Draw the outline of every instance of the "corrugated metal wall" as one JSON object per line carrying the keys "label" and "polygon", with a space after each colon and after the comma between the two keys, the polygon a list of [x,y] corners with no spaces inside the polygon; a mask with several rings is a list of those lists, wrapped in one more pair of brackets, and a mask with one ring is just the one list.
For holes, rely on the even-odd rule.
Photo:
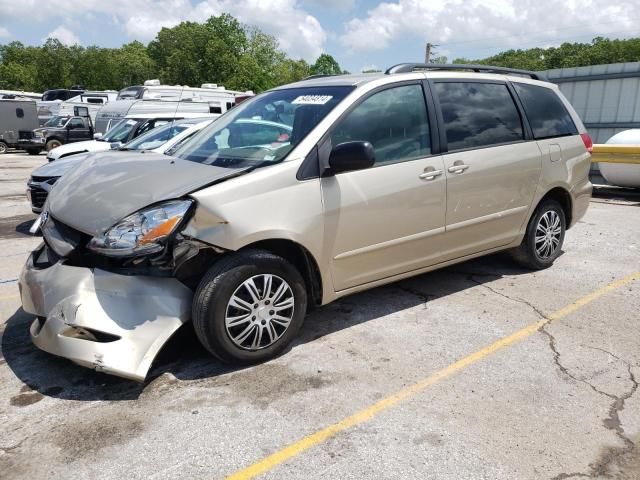
{"label": "corrugated metal wall", "polygon": [[541,73],[551,81],[558,84],[564,94],[572,104],[584,122],[595,143],[604,143],[616,133],[631,128],[640,128],[640,62],[633,62],[549,70]]}

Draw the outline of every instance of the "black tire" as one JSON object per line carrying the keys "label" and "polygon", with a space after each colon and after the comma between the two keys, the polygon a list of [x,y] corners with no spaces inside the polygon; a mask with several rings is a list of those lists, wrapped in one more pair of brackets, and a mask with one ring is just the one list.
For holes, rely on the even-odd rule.
{"label": "black tire", "polygon": [[28,149],[30,150],[27,150],[28,155],[33,155],[31,156],[39,155],[40,151],[41,150]]}
{"label": "black tire", "polygon": [[48,152],[54,148],[56,148],[62,145],[62,142],[56,139],[51,139],[46,142],[45,150]]}
{"label": "black tire", "polygon": [[[199,340],[206,349],[221,360],[228,363],[245,364],[259,363],[275,357],[281,353],[295,337],[304,321],[307,308],[307,294],[304,281],[297,269],[284,259],[271,253],[259,250],[247,250],[230,254],[212,266],[200,282],[193,299],[192,316],[195,331]],[[273,274],[285,280],[291,288],[294,304],[291,321],[280,337],[273,344],[257,350],[244,349],[234,343],[225,324],[228,303],[234,293],[247,280],[260,274]]]}
{"label": "black tire", "polygon": [[[561,253],[563,243],[566,229],[566,222],[564,210],[560,204],[554,200],[548,199],[540,203],[529,222],[524,239],[520,245],[510,251],[511,255],[518,263],[527,268],[534,270],[540,270],[550,267]],[[548,255],[540,255],[536,247],[536,231],[542,219],[548,212],[552,212],[558,216],[560,230],[557,247]]]}
{"label": "black tire", "polygon": [[8,150],[8,146],[6,142],[2,141],[0,141],[0,154],[4,154],[7,153]]}

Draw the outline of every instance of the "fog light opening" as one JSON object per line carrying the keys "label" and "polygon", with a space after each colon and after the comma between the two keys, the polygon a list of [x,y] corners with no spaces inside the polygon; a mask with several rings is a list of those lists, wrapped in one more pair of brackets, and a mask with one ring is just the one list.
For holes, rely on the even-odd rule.
{"label": "fog light opening", "polygon": [[120,336],[115,335],[103,332],[93,329],[85,327],[77,327],[71,326],[63,331],[61,335],[66,337],[90,341],[100,343],[108,343],[120,340]]}

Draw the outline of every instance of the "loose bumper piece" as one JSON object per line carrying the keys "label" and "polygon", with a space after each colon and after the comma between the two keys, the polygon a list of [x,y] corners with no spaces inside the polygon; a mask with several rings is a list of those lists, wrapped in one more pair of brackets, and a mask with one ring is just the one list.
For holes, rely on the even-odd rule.
{"label": "loose bumper piece", "polygon": [[20,277],[20,287],[23,309],[39,317],[31,324],[31,336],[35,345],[46,352],[67,358],[81,365],[100,371],[143,382],[155,357],[165,343],[180,326],[190,319],[193,292],[176,279],[144,276],[125,276],[98,269],[69,266],[60,261],[44,268],[34,267],[34,261],[44,250],[40,249],[32,253]]}

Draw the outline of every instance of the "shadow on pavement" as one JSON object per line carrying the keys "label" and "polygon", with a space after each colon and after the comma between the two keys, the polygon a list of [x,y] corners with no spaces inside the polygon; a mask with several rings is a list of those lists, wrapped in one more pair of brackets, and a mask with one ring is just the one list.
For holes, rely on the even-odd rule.
{"label": "shadow on pavement", "polygon": [[[103,400],[116,401],[137,399],[151,382],[164,373],[170,373],[180,380],[185,381],[210,378],[252,367],[235,367],[223,364],[211,356],[199,343],[190,323],[183,326],[167,343],[156,359],[146,381],[142,384],[97,372],[74,364],[68,360],[42,352],[33,345],[29,337],[29,326],[34,318],[19,308],[6,322],[2,337],[0,364],[3,360],[18,378],[32,389],[44,395],[62,399],[89,401]],[[529,272],[519,268],[506,254],[498,254],[471,261],[347,297],[314,311],[309,314],[298,337],[291,347],[315,341],[319,338],[386,315],[432,301],[508,275],[513,276]]]}

